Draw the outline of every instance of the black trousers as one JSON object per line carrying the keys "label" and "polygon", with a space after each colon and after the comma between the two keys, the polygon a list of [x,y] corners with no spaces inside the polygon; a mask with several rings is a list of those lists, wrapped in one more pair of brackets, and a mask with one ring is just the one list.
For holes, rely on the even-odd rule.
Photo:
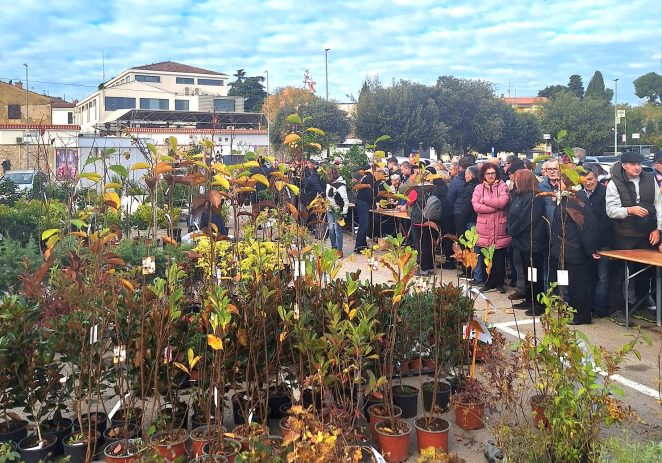
{"label": "black trousers", "polygon": [[[569,284],[567,288],[568,298],[567,303],[575,309],[574,322],[586,323],[591,321],[591,314],[594,302],[595,284],[595,276],[593,270],[593,262],[587,259],[581,263],[566,263],[565,268],[568,272],[568,276]],[[549,281],[554,283],[557,279],[557,270],[559,267],[559,260],[552,255],[550,258],[550,270]]]}
{"label": "black trousers", "polygon": [[505,261],[507,252],[507,248],[502,248],[500,249],[495,249],[493,255],[491,271],[487,280],[485,284],[488,288],[493,288],[504,285],[505,273]]}
{"label": "black trousers", "polygon": [[[624,287],[625,271],[623,262],[619,261],[610,262],[610,295],[609,299],[611,307],[610,311],[624,310],[625,305],[624,293],[623,291]],[[651,291],[651,279],[655,277],[655,270],[651,268],[634,277],[634,283],[635,293],[637,301],[649,295]],[[614,249],[624,250],[635,249],[653,249],[649,242],[648,236],[639,238],[618,236],[615,240],[615,244]],[[643,264],[633,263],[628,263],[629,271],[631,275],[645,267]]]}
{"label": "black trousers", "polygon": [[[522,272],[525,278],[525,291],[524,293],[526,302],[530,303],[534,301],[536,306],[540,305],[537,300],[538,295],[544,291],[543,272],[543,253],[531,253],[528,251],[513,250],[513,251],[519,253],[521,265],[517,270],[518,272]],[[530,282],[528,276],[528,269],[530,267],[535,268],[537,275],[537,282]]]}
{"label": "black trousers", "polygon": [[433,239],[437,237],[438,233],[430,227],[422,227],[417,224],[412,226],[412,236],[415,248],[418,252],[417,261],[422,271],[434,270],[434,252]]}
{"label": "black trousers", "polygon": [[358,221],[358,226],[355,249],[362,249],[367,247],[367,235],[370,225],[370,203],[357,199],[355,202],[355,209]]}

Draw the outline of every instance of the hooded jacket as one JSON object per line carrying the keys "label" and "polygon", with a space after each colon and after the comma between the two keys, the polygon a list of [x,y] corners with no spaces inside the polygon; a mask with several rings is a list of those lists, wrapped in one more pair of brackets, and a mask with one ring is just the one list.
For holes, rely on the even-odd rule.
{"label": "hooded jacket", "polygon": [[328,200],[328,210],[341,211],[342,215],[347,214],[349,205],[346,183],[343,177],[340,177],[332,183],[326,185],[326,196]]}

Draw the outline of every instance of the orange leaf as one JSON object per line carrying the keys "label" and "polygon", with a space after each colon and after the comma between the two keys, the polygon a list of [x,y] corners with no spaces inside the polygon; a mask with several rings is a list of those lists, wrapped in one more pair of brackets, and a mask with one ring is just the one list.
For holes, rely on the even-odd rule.
{"label": "orange leaf", "polygon": [[214,350],[224,349],[223,348],[223,344],[222,340],[213,334],[208,334],[207,337],[208,345]]}
{"label": "orange leaf", "polygon": [[172,166],[169,163],[165,162],[158,162],[154,169],[154,173],[158,175],[164,173],[169,172],[173,170]]}
{"label": "orange leaf", "polygon": [[243,346],[247,346],[248,342],[247,333],[245,329],[239,329],[237,333],[237,337],[239,344]]}

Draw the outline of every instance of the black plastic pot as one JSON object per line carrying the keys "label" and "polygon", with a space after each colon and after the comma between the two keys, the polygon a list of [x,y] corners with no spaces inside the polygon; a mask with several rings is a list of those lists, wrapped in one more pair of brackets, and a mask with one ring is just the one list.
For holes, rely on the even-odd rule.
{"label": "black plastic pot", "polygon": [[103,436],[104,446],[107,446],[112,443],[127,439],[134,439],[140,437],[140,428],[135,424],[130,424],[125,430],[124,425],[115,426],[108,428],[104,431]]}
{"label": "black plastic pot", "polygon": [[165,417],[166,421],[170,422],[174,422],[174,428],[187,429],[188,425],[188,406],[184,403],[180,402],[173,411],[172,404],[165,404],[161,406],[160,411],[161,416]]}
{"label": "black plastic pot", "polygon": [[94,438],[91,441],[78,444],[71,444],[67,443],[68,439],[78,433],[75,432],[66,436],[63,441],[64,453],[65,456],[69,457],[69,463],[85,463],[88,450],[91,446],[90,455],[90,461],[93,459],[95,454],[98,449],[99,445],[98,445],[102,435],[96,430]]}
{"label": "black plastic pot", "polygon": [[4,442],[11,441],[18,443],[27,436],[27,431],[28,421],[24,420],[11,420],[2,423],[7,424],[7,428],[6,432],[0,432],[0,442]]}
{"label": "black plastic pot", "polygon": [[287,391],[276,387],[271,387],[270,391],[268,403],[270,410],[269,418],[274,419],[279,419],[283,417],[280,410],[281,406],[285,405],[289,403],[291,406],[291,401],[290,396]]}
{"label": "black plastic pot", "polygon": [[418,396],[419,390],[412,386],[406,385],[398,386],[392,386],[393,400],[393,404],[401,408],[402,410],[402,418],[413,418],[417,416]]}
{"label": "black plastic pot", "polygon": [[279,408],[279,412],[282,418],[286,417],[290,415],[290,410],[293,404],[290,402],[286,402],[288,403],[283,403]]}
{"label": "black plastic pot", "polygon": [[[442,381],[437,382],[436,406],[443,411],[447,410],[451,391],[451,386],[449,383]],[[432,403],[434,390],[434,382],[430,381],[425,383],[422,388],[424,409],[429,412],[432,408]],[[433,386],[429,388],[426,388],[425,384],[432,384]]]}
{"label": "black plastic pot", "polygon": [[58,440],[56,436],[52,434],[42,434],[42,438],[46,441],[46,444],[40,448],[35,448],[38,441],[38,435],[31,435],[21,440],[18,445],[19,452],[22,460],[26,463],[36,463],[40,461],[48,462],[53,460],[55,456],[53,452],[53,448],[56,444]]}
{"label": "black plastic pot", "polygon": [[82,425],[78,422],[78,418],[75,419],[73,425],[73,430],[76,431],[81,431],[79,430],[87,431],[88,427],[88,420],[92,420],[92,429],[96,429],[99,433],[103,434],[103,433],[107,427],[108,422],[106,413],[101,412],[94,412],[82,415]]}
{"label": "black plastic pot", "polygon": [[[231,400],[232,404],[233,419],[236,425],[245,424],[245,420],[243,415],[242,410],[245,406],[245,400],[239,395],[243,393],[240,392],[233,395]],[[251,421],[255,423],[261,423],[264,421],[261,415],[261,407],[256,407],[252,417]],[[272,413],[268,409],[268,414]]]}
{"label": "black plastic pot", "polygon": [[450,394],[453,395],[459,392],[461,392],[464,387],[464,380],[459,377],[455,376],[449,376],[444,379],[448,384],[450,384],[451,389]]}
{"label": "black plastic pot", "polygon": [[[142,423],[142,418],[143,412],[140,407],[133,407],[132,409],[120,408],[113,416],[111,420],[111,427],[121,427],[126,424],[131,425],[137,425],[139,428]],[[130,414],[127,421],[126,415],[127,411]]]}
{"label": "black plastic pot", "polygon": [[222,424],[218,423],[215,416],[210,416],[210,423],[208,423],[204,415],[200,413],[196,413],[191,416],[191,430],[195,429],[201,426],[205,426],[209,424]]}
{"label": "black plastic pot", "polygon": [[313,393],[313,389],[308,388],[303,391],[302,396],[302,400],[304,408],[308,407],[314,404],[314,408],[318,410],[322,409],[322,400],[319,389]]}
{"label": "black plastic pot", "polygon": [[63,439],[73,431],[73,420],[69,418],[63,418],[58,420],[47,420],[41,425],[42,432],[53,434],[57,437],[58,440],[53,450],[55,456],[62,455],[64,451],[63,446]]}

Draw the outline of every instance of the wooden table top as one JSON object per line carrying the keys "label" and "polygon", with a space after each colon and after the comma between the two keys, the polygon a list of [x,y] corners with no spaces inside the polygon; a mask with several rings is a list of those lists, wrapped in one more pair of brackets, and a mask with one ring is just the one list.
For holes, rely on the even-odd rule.
{"label": "wooden table top", "polygon": [[662,253],[655,249],[634,249],[632,250],[611,250],[599,251],[600,255],[611,258],[635,262],[647,265],[659,266],[662,267]]}
{"label": "wooden table top", "polygon": [[371,212],[387,216],[390,216],[395,218],[406,219],[411,219],[406,211],[399,211],[395,209],[394,209],[375,208],[377,209],[371,209]]}

